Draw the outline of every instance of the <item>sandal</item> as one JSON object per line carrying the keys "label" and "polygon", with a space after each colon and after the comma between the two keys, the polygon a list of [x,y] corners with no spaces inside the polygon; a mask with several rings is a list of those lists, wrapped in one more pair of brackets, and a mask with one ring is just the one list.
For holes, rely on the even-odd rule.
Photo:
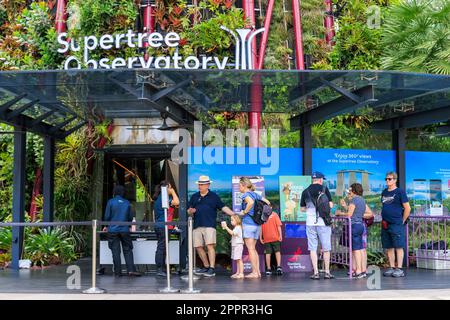
{"label": "sandal", "polygon": [[243,279],[244,278],[244,274],[240,273],[242,274],[235,275],[237,276],[233,278],[235,279]]}
{"label": "sandal", "polygon": [[320,274],[319,273],[315,273],[317,274],[312,274],[314,275],[310,276],[310,279],[316,280],[320,280]]}
{"label": "sandal", "polygon": [[259,275],[254,273],[251,273],[244,276],[246,278],[253,279],[260,278],[260,277]]}
{"label": "sandal", "polygon": [[330,273],[326,273],[324,277],[324,279],[334,279],[335,278],[334,275],[333,275]]}

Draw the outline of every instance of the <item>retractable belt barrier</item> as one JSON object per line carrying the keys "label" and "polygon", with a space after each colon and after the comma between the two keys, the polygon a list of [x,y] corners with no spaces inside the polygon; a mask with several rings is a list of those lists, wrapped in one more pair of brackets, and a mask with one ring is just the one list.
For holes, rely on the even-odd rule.
{"label": "retractable belt barrier", "polygon": [[96,282],[97,250],[97,230],[98,226],[120,225],[125,226],[130,226],[134,225],[139,226],[152,226],[164,224],[165,225],[166,245],[167,281],[168,287],[160,290],[160,292],[166,292],[164,293],[175,292],[179,292],[179,289],[174,289],[170,287],[170,276],[169,253],[169,247],[168,226],[188,226],[188,234],[189,250],[188,254],[189,264],[189,273],[188,275],[189,285],[188,289],[182,291],[186,293],[197,293],[201,291],[193,288],[193,250],[192,245],[193,241],[192,237],[193,227],[192,217],[188,217],[188,222],[180,222],[176,221],[166,222],[134,222],[112,221],[102,221],[94,220],[90,221],[68,222],[0,222],[0,228],[5,227],[46,227],[69,226],[92,226],[92,283],[90,288],[83,291],[83,293],[94,294],[98,294],[106,292],[106,290],[97,287]]}

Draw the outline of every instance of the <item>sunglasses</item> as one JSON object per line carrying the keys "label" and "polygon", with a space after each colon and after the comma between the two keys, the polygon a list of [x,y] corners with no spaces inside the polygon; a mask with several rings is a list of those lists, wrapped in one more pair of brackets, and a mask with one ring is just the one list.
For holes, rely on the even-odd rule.
{"label": "sunglasses", "polygon": [[385,178],[386,181],[396,180],[394,178]]}

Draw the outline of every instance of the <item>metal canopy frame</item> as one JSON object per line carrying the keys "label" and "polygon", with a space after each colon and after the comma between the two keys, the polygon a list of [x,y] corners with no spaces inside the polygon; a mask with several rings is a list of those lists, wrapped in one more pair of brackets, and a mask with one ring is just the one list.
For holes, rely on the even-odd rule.
{"label": "metal canopy frame", "polygon": [[[199,118],[214,121],[211,112],[223,111],[242,112],[252,112],[255,102],[262,107],[257,112],[277,112],[291,115],[291,129],[300,129],[300,137],[303,155],[303,175],[312,174],[312,125],[342,114],[356,114],[360,112],[377,116],[379,120],[371,124],[373,130],[392,131],[392,147],[396,152],[398,179],[400,186],[405,187],[405,156],[407,128],[448,121],[450,117],[450,77],[443,76],[376,71],[281,71],[259,70],[130,70],[89,70],[18,72],[0,72],[0,121],[14,126],[14,147],[13,222],[24,221],[25,178],[26,156],[26,131],[33,132],[44,136],[44,205],[44,221],[53,221],[54,200],[55,143],[81,128],[89,121],[102,121],[108,117],[153,118],[164,114],[180,124],[190,124]],[[24,232],[22,227],[13,227],[12,267],[17,269],[22,250]],[[262,90],[278,86],[281,90],[256,97],[250,89],[256,86]],[[187,189],[187,164],[180,166],[180,188]],[[284,93],[287,104],[273,107],[273,103],[267,103],[278,94],[278,99]],[[105,152],[122,152],[120,148],[110,148]],[[186,208],[186,198],[181,201],[180,208]],[[163,151],[168,151],[172,147],[167,145]],[[267,105],[272,105],[272,109],[264,110]],[[311,105],[310,101],[318,101],[317,105]],[[403,107],[409,104],[414,107]]]}

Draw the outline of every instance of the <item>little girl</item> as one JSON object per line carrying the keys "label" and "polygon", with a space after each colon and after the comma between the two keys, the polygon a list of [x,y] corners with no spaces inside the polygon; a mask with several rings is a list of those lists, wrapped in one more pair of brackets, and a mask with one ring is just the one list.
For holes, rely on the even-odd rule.
{"label": "little girl", "polygon": [[231,258],[236,261],[237,269],[236,273],[230,277],[234,279],[239,279],[244,278],[244,268],[242,259],[243,249],[243,244],[244,244],[242,232],[242,223],[240,217],[237,215],[232,215],[231,218],[231,223],[234,228],[231,230],[227,225],[225,221],[222,222],[222,227],[232,236],[231,243],[232,247]]}

